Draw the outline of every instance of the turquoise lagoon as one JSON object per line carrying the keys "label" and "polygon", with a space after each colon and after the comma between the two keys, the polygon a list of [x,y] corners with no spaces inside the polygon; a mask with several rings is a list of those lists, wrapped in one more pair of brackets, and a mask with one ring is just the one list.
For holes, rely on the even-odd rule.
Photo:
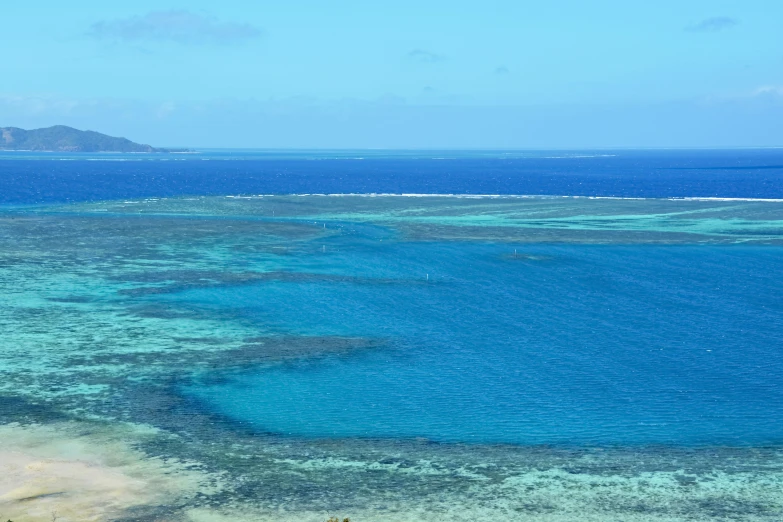
{"label": "turquoise lagoon", "polygon": [[119,520],[321,520],[336,512],[356,520],[780,520],[783,498],[783,205],[780,201],[693,199],[612,199],[533,197],[256,196],[125,200],[2,210],[0,217],[1,422],[68,426],[85,437],[121,426],[147,426],[143,436],[122,435],[149,460],[189,463],[211,487],[123,512]]}

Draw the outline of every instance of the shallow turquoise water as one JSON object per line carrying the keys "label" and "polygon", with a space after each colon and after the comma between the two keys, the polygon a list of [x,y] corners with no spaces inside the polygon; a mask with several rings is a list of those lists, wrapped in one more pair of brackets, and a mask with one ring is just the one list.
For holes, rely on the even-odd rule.
{"label": "shallow turquoise water", "polygon": [[[55,455],[67,459],[73,437],[110,453],[114,443],[138,450],[141,461],[191,468],[203,481],[196,496],[182,492],[156,504],[138,506],[112,519],[231,520],[321,522],[333,514],[376,522],[537,520],[647,521],[723,520],[778,521],[783,508],[783,446],[781,442],[781,253],[783,241],[783,203],[772,201],[596,200],[583,198],[321,197],[290,196],[125,200],[41,208],[8,208],[0,212],[0,421],[4,426],[3,448],[24,446],[29,433],[43,426]],[[18,501],[19,510],[66,497]],[[188,482],[180,470],[167,470],[173,479]]]}
{"label": "shallow turquoise water", "polygon": [[353,238],[331,240],[322,255],[309,261],[307,270],[358,277],[362,280],[329,282],[291,282],[196,290],[175,296],[176,302],[215,306],[287,334],[379,337],[389,343],[387,348],[241,371],[216,384],[197,384],[186,389],[207,407],[262,432],[311,437],[422,437],[448,442],[539,444],[703,444],[759,445],[783,442],[783,307],[779,296],[783,286],[783,247],[601,246],[530,246],[523,249],[511,244],[395,243]]}

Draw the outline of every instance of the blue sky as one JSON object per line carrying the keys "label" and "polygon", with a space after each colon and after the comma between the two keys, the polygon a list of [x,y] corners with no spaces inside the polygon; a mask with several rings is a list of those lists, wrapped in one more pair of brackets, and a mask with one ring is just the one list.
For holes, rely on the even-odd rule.
{"label": "blue sky", "polygon": [[164,145],[260,147],[486,147],[541,148],[736,146],[783,146],[783,40],[780,36],[783,2],[770,0],[586,1],[525,2],[520,0],[384,2],[290,0],[286,2],[241,1],[169,3],[42,0],[28,3],[14,2],[0,10],[0,44],[5,51],[0,66],[0,126],[34,127],[62,123]]}

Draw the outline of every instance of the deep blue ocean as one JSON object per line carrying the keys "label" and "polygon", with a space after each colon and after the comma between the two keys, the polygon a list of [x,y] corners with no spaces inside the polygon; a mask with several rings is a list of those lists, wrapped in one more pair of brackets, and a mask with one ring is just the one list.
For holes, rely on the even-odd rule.
{"label": "deep blue ocean", "polygon": [[[207,375],[181,390],[196,406],[258,433],[310,438],[425,438],[445,442],[533,444],[585,444],[762,445],[783,443],[783,250],[777,246],[515,244],[499,242],[393,240],[393,233],[365,224],[353,234],[330,237],[312,248],[325,254],[290,259],[286,270],[349,276],[358,280],[338,282],[295,280],[198,288],[150,298],[187,309],[211,310],[277,334],[299,336],[353,336],[382,339],[382,348]],[[0,154],[0,205],[18,206],[131,198],[197,195],[343,193],[531,194],[661,198],[676,197],[783,198],[783,150],[557,152],[304,152],[212,151],[180,156]],[[524,259],[508,260],[515,248],[523,249]],[[401,284],[370,284],[374,280],[395,280]]]}
{"label": "deep blue ocean", "polygon": [[403,152],[365,151],[322,152],[228,151],[203,151],[199,154],[151,156],[128,154],[104,154],[100,155],[0,152],[0,204],[29,204],[141,197],[167,197],[185,195],[348,193],[530,194],[635,197],[708,197],[783,198],[783,148],[762,150],[564,151],[517,152],[513,151],[413,151]]}

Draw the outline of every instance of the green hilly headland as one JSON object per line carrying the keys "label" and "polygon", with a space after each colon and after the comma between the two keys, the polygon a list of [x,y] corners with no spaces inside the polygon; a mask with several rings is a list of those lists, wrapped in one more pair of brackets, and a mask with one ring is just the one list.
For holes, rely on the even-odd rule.
{"label": "green hilly headland", "polygon": [[144,144],[135,143],[125,138],[115,137],[92,131],[84,131],[61,125],[51,127],[29,130],[13,127],[6,127],[0,128],[0,150],[48,151],[53,152],[113,152],[136,153],[157,153],[174,152],[173,150],[157,148]]}

